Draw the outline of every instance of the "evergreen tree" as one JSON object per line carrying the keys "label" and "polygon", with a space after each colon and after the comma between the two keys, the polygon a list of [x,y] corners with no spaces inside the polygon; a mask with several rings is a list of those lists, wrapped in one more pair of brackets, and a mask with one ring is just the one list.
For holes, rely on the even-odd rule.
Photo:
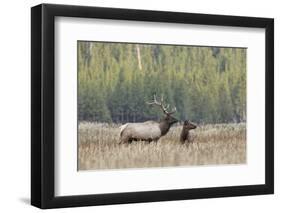
{"label": "evergreen tree", "polygon": [[158,108],[146,105],[146,101],[150,101],[154,94],[163,95],[165,102],[177,107],[176,117],[181,120],[190,119],[196,122],[216,123],[223,122],[239,122],[246,121],[246,49],[238,48],[231,48],[184,46],[112,43],[78,41],[77,49],[78,57],[78,117],[80,121],[84,120],[100,122],[115,122],[119,123],[145,121],[151,119],[156,120],[164,115]]}

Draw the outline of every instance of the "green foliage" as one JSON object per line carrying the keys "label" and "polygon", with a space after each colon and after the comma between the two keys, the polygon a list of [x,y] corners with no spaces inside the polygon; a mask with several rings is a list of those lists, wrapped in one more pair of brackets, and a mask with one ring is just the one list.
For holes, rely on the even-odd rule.
{"label": "green foliage", "polygon": [[176,117],[181,120],[190,119],[196,122],[216,123],[227,122],[240,122],[246,120],[246,49],[238,48],[222,48],[162,45],[123,44],[118,43],[86,42],[78,41],[78,116],[80,120],[107,122],[135,122],[162,117],[162,113],[157,107],[149,106],[145,102],[151,100],[154,94],[163,95],[165,102],[177,107]]}

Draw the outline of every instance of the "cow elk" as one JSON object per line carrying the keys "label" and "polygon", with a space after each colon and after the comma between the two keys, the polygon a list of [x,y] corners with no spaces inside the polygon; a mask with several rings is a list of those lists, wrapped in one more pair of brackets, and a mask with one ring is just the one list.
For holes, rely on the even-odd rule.
{"label": "cow elk", "polygon": [[189,143],[191,142],[190,135],[189,131],[196,128],[197,126],[189,121],[190,120],[188,120],[184,121],[184,122],[182,130],[180,137],[180,141],[181,143],[185,143],[187,141]]}
{"label": "cow elk", "polygon": [[173,108],[169,113],[169,105],[165,105],[163,99],[163,95],[162,97],[160,101],[160,103],[157,99],[155,94],[152,102],[147,102],[148,105],[154,105],[160,108],[164,114],[165,116],[159,122],[153,121],[148,121],[140,123],[127,123],[121,126],[120,137],[120,143],[130,143],[133,141],[146,141],[150,142],[153,141],[158,142],[159,138],[167,134],[171,126],[178,121],[175,117],[171,116],[176,112],[176,108]]}

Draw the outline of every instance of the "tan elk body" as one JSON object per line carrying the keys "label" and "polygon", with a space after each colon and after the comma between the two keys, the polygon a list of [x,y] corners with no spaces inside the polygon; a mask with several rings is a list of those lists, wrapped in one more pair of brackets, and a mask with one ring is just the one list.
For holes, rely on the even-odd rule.
{"label": "tan elk body", "polygon": [[127,123],[121,126],[120,137],[120,143],[130,143],[133,141],[147,141],[149,142],[154,141],[158,141],[160,137],[164,136],[168,132],[170,128],[174,123],[178,122],[177,119],[172,116],[172,114],[176,112],[176,108],[170,112],[168,112],[169,105],[165,106],[164,106],[163,102],[163,98],[162,96],[161,102],[158,102],[155,95],[154,96],[154,101],[146,104],[153,105],[155,105],[160,107],[165,115],[166,116],[159,121],[160,122],[152,121],[148,121],[140,123]]}

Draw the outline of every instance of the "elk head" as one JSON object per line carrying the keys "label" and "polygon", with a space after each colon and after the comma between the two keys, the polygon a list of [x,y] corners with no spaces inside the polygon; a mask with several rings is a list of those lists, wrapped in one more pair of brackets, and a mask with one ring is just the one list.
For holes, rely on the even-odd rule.
{"label": "elk head", "polygon": [[179,121],[174,117],[171,115],[174,114],[176,111],[176,107],[174,107],[170,112],[169,109],[169,104],[166,105],[164,104],[163,95],[162,96],[160,102],[157,100],[156,95],[154,95],[154,98],[152,102],[147,102],[148,105],[154,105],[159,106],[163,113],[164,113],[165,117],[163,117],[160,121],[159,125],[161,130],[162,136],[166,134],[169,131],[170,127],[175,123]]}
{"label": "elk head", "polygon": [[197,126],[189,121],[190,120],[188,120],[184,121],[184,123],[183,128],[187,130],[195,129]]}

